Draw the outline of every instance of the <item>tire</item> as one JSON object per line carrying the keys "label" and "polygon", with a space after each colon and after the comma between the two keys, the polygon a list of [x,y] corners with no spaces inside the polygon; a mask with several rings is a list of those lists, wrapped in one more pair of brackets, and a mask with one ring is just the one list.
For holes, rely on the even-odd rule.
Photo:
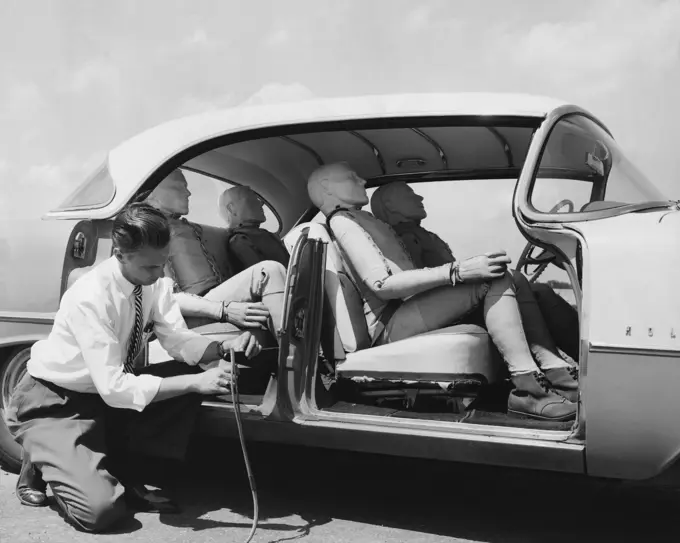
{"label": "tire", "polygon": [[22,345],[11,350],[8,357],[4,361],[0,359],[0,467],[12,473],[18,473],[21,466],[22,448],[14,439],[6,424],[5,417],[6,409],[13,391],[25,372],[26,364],[30,356],[30,346]]}

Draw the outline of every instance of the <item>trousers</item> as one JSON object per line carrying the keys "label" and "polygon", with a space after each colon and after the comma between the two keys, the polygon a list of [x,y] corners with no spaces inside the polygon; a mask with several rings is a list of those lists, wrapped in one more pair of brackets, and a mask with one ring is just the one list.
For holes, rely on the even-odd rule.
{"label": "trousers", "polygon": [[[128,479],[136,457],[143,455],[182,461],[203,399],[197,394],[189,394],[148,405],[143,411],[109,407],[98,394],[73,392],[47,381],[36,379],[26,372],[14,392],[9,407],[8,426],[29,459],[41,473],[68,521],[81,530],[89,532],[104,532],[131,515],[125,504],[123,483]],[[164,377],[201,372],[200,368],[174,361],[144,367],[137,371]]]}

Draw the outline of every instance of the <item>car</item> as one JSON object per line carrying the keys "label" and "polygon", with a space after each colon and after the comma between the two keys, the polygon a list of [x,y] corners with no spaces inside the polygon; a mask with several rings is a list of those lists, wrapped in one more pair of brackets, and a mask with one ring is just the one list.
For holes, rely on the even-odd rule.
{"label": "car", "polygon": [[[680,263],[680,205],[664,196],[629,160],[600,119],[579,106],[547,97],[494,93],[365,96],[236,108],[173,120],[139,134],[111,150],[103,164],[40,223],[43,230],[3,226],[0,231],[41,264],[27,272],[23,259],[13,258],[0,264],[6,285],[0,304],[0,379],[4,409],[30,355],[30,344],[48,335],[60,296],[81,276],[111,254],[111,219],[139,194],[152,189],[174,169],[184,170],[192,193],[189,220],[202,224],[207,248],[224,264],[225,229],[217,209],[218,194],[231,185],[248,185],[265,201],[268,219],[264,226],[282,237],[290,253],[278,353],[252,365],[253,385],[240,402],[246,438],[253,440],[562,472],[617,479],[653,480],[673,474],[680,447],[680,397],[675,390],[680,377],[680,294],[674,287]],[[502,246],[531,281],[552,287],[578,311],[580,384],[577,416],[573,422],[551,422],[511,417],[501,408],[480,410],[475,402],[484,391],[503,391],[503,379],[493,345],[485,330],[456,326],[378,347],[367,345],[361,302],[350,283],[346,266],[307,193],[307,178],[318,165],[347,161],[367,182],[368,191],[393,181],[404,181],[425,198],[428,226],[446,240],[460,259]],[[205,400],[198,425],[201,431],[220,436],[237,436],[231,396]],[[18,469],[21,452],[3,422],[0,426],[0,458],[7,469]],[[151,363],[169,358],[154,339],[146,353]],[[482,388],[464,387],[466,374],[484,375]],[[225,332],[210,325],[199,332],[219,336]],[[33,307],[21,307],[29,291]]]}

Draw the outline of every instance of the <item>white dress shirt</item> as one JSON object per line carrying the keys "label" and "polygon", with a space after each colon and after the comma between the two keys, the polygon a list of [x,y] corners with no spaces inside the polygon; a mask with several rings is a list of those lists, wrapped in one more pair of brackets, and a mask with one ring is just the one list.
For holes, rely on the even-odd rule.
{"label": "white dress shirt", "polygon": [[[133,409],[141,412],[157,394],[162,378],[150,375],[136,375],[122,371],[135,318],[134,285],[122,276],[118,259],[111,257],[80,278],[64,293],[50,334],[47,339],[39,341],[33,345],[27,370],[34,377],[54,383],[66,389],[78,392],[99,393],[105,402],[112,407]],[[174,359],[196,365],[212,341],[188,329],[172,292],[172,280],[163,277],[152,285],[143,287],[143,329],[151,323],[161,345]]]}

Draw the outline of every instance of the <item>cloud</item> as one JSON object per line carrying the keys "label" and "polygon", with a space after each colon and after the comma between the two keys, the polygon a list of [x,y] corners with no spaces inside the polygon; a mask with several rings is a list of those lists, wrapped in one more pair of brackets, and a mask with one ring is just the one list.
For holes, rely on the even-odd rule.
{"label": "cloud", "polygon": [[300,101],[314,98],[314,93],[306,86],[298,82],[287,84],[277,82],[266,84],[240,105],[258,105],[289,102]]}
{"label": "cloud", "polygon": [[36,164],[29,167],[23,177],[23,184],[34,187],[38,186],[46,190],[58,189],[58,191],[67,192],[85,180],[86,176],[90,174],[105,158],[105,152],[97,152],[85,157],[70,156],[58,162],[50,163]]}
{"label": "cloud", "polygon": [[278,47],[290,41],[291,35],[290,31],[286,28],[279,28],[269,35],[265,41],[265,45],[269,47]]}
{"label": "cloud", "polygon": [[121,76],[120,69],[110,60],[106,58],[97,58],[86,63],[74,72],[67,84],[67,90],[76,93],[92,92],[97,87],[105,87],[114,90],[118,90],[121,85]]}
{"label": "cloud", "polygon": [[182,45],[189,48],[197,46],[201,46],[207,44],[209,40],[207,33],[204,29],[200,28],[196,28],[192,34],[188,36],[182,41]]}
{"label": "cloud", "polygon": [[16,82],[10,85],[0,108],[0,119],[7,120],[20,120],[35,117],[45,107],[46,103],[43,95],[38,85],[32,82]]}
{"label": "cloud", "polygon": [[233,105],[234,93],[227,93],[225,95],[213,98],[203,98],[195,96],[186,96],[181,99],[175,109],[173,117],[180,117],[207,112],[229,107]]}

